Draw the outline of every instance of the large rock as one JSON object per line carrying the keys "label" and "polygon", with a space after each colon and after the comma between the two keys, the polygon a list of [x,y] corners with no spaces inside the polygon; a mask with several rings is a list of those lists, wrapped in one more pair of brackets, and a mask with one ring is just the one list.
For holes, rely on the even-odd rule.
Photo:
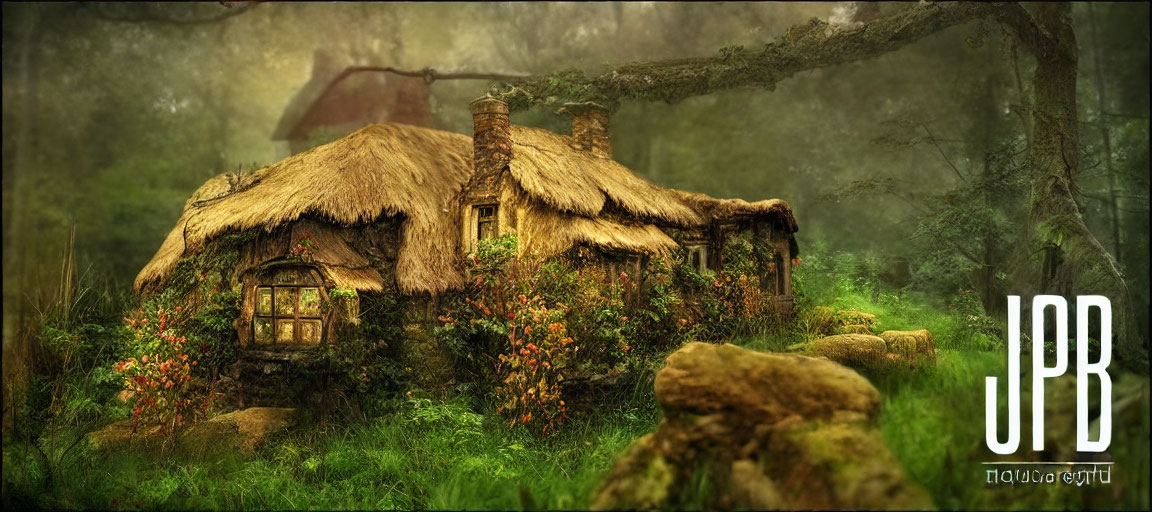
{"label": "large rock", "polygon": [[758,352],[727,344],[719,345],[695,342],[688,344],[668,357],[664,368],[658,372],[655,381],[656,398],[665,408],[700,415],[736,410],[758,423],[774,422],[794,414],[809,418],[829,418],[836,410],[855,411],[872,417],[878,412],[880,397],[876,389],[854,371],[831,362],[797,355]]}
{"label": "large rock", "polygon": [[[592,500],[592,509],[716,508],[771,509],[819,508],[856,509],[929,508],[933,505],[922,490],[908,482],[875,426],[881,398],[875,387],[857,373],[831,361],[792,354],[759,353],[730,345],[691,343],[671,355],[655,379],[656,396],[665,411],[665,418],[655,433],[642,437],[626,450]],[[703,496],[697,489],[712,489]]]}
{"label": "large rock", "polygon": [[85,435],[89,448],[95,450],[101,450],[117,448],[133,444],[151,445],[162,441],[162,432],[159,426],[140,426],[134,429],[133,422],[130,418],[109,424],[98,430],[90,432]]}
{"label": "large rock", "polygon": [[220,415],[189,428],[181,438],[181,442],[186,448],[197,449],[219,449],[227,451],[237,450],[248,453],[252,452],[273,434],[287,429],[295,424],[295,408],[253,407]]}

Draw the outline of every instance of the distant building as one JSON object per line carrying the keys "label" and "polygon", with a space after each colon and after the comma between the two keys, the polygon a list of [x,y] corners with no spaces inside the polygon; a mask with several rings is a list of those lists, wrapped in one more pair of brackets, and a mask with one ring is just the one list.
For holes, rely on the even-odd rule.
{"label": "distant building", "polygon": [[333,80],[349,67],[323,50],[317,50],[314,55],[312,78],[297,93],[286,108],[272,136],[273,140],[288,141],[292,153],[296,154],[317,145],[333,141],[369,124],[391,122],[430,127],[432,118],[428,84],[420,77],[407,77],[375,71],[356,71],[333,84]]}

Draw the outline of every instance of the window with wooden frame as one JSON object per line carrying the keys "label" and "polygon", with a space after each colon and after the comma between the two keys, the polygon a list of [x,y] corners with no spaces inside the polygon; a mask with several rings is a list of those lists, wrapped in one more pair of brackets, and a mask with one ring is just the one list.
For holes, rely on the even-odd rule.
{"label": "window with wooden frame", "polygon": [[498,206],[493,203],[488,205],[478,205],[474,207],[474,217],[476,222],[475,241],[478,241],[497,236],[497,220]]}
{"label": "window with wooden frame", "polygon": [[321,279],[314,270],[305,268],[278,268],[262,277],[260,284],[255,289],[255,307],[252,324],[253,333],[252,340],[255,345],[271,346],[292,345],[312,345],[321,343],[324,338],[324,325],[321,308],[323,288]]}
{"label": "window with wooden frame", "polygon": [[613,282],[619,281],[622,273],[627,274],[629,279],[635,282],[639,277],[643,269],[643,265],[640,258],[636,256],[626,255],[614,255],[606,257],[604,266],[608,279]]}
{"label": "window with wooden frame", "polygon": [[708,263],[708,245],[699,244],[688,246],[688,263],[697,273],[701,273],[709,268]]}
{"label": "window with wooden frame", "polygon": [[775,293],[778,295],[783,295],[786,293],[785,268],[784,269],[785,262],[782,256],[778,253],[774,256],[775,270]]}

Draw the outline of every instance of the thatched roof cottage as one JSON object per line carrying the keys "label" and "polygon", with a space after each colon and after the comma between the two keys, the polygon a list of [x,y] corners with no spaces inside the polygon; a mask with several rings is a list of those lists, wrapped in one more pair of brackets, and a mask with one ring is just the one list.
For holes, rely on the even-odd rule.
{"label": "thatched roof cottage", "polygon": [[134,282],[138,291],[157,290],[183,257],[199,253],[214,240],[235,233],[257,233],[246,239],[230,273],[233,286],[241,290],[243,306],[237,329],[243,346],[296,347],[325,342],[330,335],[332,318],[319,307],[328,290],[338,286],[366,293],[394,293],[435,297],[464,287],[466,258],[480,239],[516,232],[521,252],[550,257],[576,249],[599,255],[605,264],[640,270],[647,258],[668,256],[682,244],[688,247],[688,263],[702,269],[721,265],[725,239],[735,233],[749,233],[768,244],[775,259],[760,281],[785,309],[791,310],[791,260],[795,255],[795,220],[787,203],[775,199],[753,202],[716,198],[656,186],[612,159],[607,110],[593,104],[568,105],[573,121],[571,136],[510,124],[508,107],[492,96],[473,101],[474,137],[402,124],[373,124],[335,141],[292,156],[246,176],[222,175],[205,182],[189,199],[176,226]]}

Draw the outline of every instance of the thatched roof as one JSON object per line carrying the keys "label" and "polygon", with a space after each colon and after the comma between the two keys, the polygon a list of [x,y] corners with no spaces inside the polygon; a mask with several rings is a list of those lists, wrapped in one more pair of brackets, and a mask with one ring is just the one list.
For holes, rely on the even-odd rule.
{"label": "thatched roof", "polygon": [[676,242],[658,228],[650,224],[622,223],[603,218],[590,218],[557,212],[554,208],[528,208],[524,229],[519,232],[519,238],[525,252],[545,257],[561,253],[578,244],[583,243],[600,249],[615,250],[654,255],[665,255],[677,247]]}
{"label": "thatched roof", "polygon": [[574,149],[574,143],[570,137],[539,129],[513,125],[511,131],[513,143],[513,159],[510,166],[511,174],[529,195],[560,211],[596,218],[609,203],[640,219],[687,227],[700,224],[702,220],[698,214],[686,206],[672,190],[660,187],[635,174],[625,167],[609,158],[598,157],[586,151]]}
{"label": "thatched roof", "polygon": [[344,226],[370,222],[383,215],[403,215],[405,219],[396,270],[397,284],[403,292],[436,292],[460,287],[462,279],[454,260],[457,253],[455,196],[471,173],[472,144],[468,136],[398,124],[376,124],[363,128],[339,140],[293,156],[255,172],[251,185],[226,194],[225,178],[213,178],[193,195],[201,199],[189,202],[176,227],[136,279],[136,289],[165,277],[183,255],[197,252],[207,240],[225,233],[261,228],[268,232],[308,214]]}
{"label": "thatched roof", "polygon": [[782,224],[791,234],[798,230],[791,207],[784,201],[779,199],[771,199],[749,202],[742,199],[721,199],[713,198],[704,194],[677,190],[673,190],[677,197],[700,215],[708,219],[724,219],[744,216],[749,217],[775,218],[780,220]]}
{"label": "thatched roof", "polygon": [[[307,229],[316,240],[315,262],[336,284],[370,292],[384,289],[383,278],[353,242],[359,236],[356,231],[390,216],[400,220],[402,225],[395,269],[397,287],[404,293],[437,293],[462,287],[463,279],[459,258],[459,193],[473,173],[471,138],[458,134],[401,124],[372,124],[336,141],[290,157],[244,176],[220,175],[205,182],[188,201],[176,226],[134,282],[137,290],[164,279],[182,256],[196,253],[213,237],[260,228],[267,235],[248,249],[239,265],[243,270],[284,255],[300,229]],[[533,128],[512,126],[513,156],[509,172],[530,203],[529,215],[519,234],[526,249],[549,256],[581,243],[605,249],[661,255],[677,246],[658,226],[697,227],[715,219],[743,216],[777,217],[794,233],[795,223],[789,205],[777,199],[751,203],[737,199],[721,199],[659,187],[611,160],[574,147],[572,138]],[[290,233],[280,229],[295,223]]]}
{"label": "thatched roof", "polygon": [[338,286],[363,291],[378,292],[384,290],[385,283],[382,276],[369,260],[353,247],[354,243],[362,241],[368,233],[354,227],[343,227],[311,220],[302,220],[291,225],[291,229],[283,229],[268,233],[263,233],[244,247],[234,270],[238,273],[260,266],[271,260],[282,257],[290,251],[294,242],[306,236],[314,241],[309,264],[317,267]]}

